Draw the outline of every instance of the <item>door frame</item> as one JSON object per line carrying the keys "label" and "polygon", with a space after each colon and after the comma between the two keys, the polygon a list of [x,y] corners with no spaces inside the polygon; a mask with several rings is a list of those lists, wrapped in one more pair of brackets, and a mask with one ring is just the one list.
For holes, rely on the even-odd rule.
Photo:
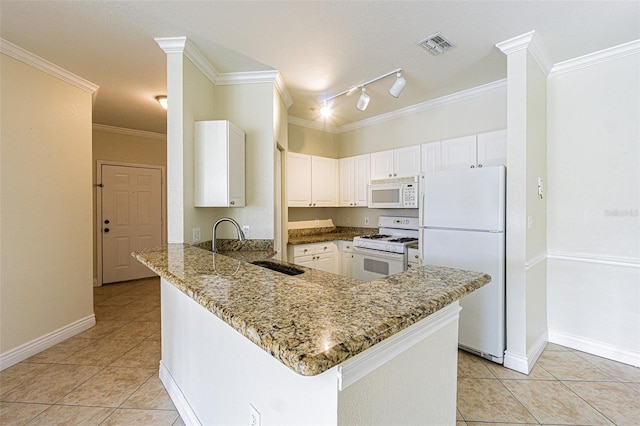
{"label": "door frame", "polygon": [[167,239],[167,217],[166,182],[166,166],[158,165],[135,163],[129,163],[105,160],[96,160],[96,227],[95,231],[96,235],[96,281],[93,287],[98,287],[103,285],[102,256],[103,252],[102,223],[102,165],[137,168],[154,169],[160,170],[161,174],[161,244],[165,246]]}

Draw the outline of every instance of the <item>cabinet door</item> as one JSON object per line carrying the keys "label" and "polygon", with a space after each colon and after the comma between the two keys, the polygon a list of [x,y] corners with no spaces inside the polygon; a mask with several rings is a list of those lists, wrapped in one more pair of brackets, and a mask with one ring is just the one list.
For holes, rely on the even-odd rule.
{"label": "cabinet door", "polygon": [[336,258],[337,260],[336,252],[330,252],[326,253],[322,253],[315,256],[316,260],[315,261],[315,268],[323,271],[336,274],[338,273],[337,268],[337,263]]}
{"label": "cabinet door", "polygon": [[353,252],[341,252],[340,275],[342,276],[352,278],[353,258]]}
{"label": "cabinet door", "polygon": [[307,207],[311,206],[311,166],[312,168],[311,156],[294,153],[288,153],[287,160],[288,201],[288,205],[292,207]]}
{"label": "cabinet door", "polygon": [[354,157],[339,159],[339,173],[340,177],[339,182],[339,206],[353,206],[354,200],[354,180],[355,168]]}
{"label": "cabinet door", "polygon": [[476,136],[474,135],[464,137],[446,140],[441,142],[442,158],[442,169],[445,170],[472,168],[476,167]]}
{"label": "cabinet door", "polygon": [[243,132],[230,122],[229,124],[229,205],[233,207],[245,207],[245,136]]}
{"label": "cabinet door", "polygon": [[370,169],[371,173],[370,176],[371,180],[388,179],[393,177],[393,168],[394,164],[393,157],[394,155],[393,150],[371,153],[370,156]]}
{"label": "cabinet door", "polygon": [[299,256],[294,258],[293,263],[298,265],[303,266],[310,268],[314,268],[315,266],[315,256],[313,255],[307,255],[305,256]]}
{"label": "cabinet door", "polygon": [[393,154],[394,170],[394,177],[410,177],[419,175],[421,171],[420,162],[421,153],[420,152],[420,145],[411,146],[403,148],[395,149]]}
{"label": "cabinet door", "polygon": [[507,157],[507,129],[480,134],[477,135],[477,167],[485,167],[501,165],[506,165]]}
{"label": "cabinet door", "polygon": [[337,160],[330,158],[311,156],[312,160],[311,171],[312,177],[311,181],[312,185],[311,196],[312,194],[312,205],[319,207],[334,207],[338,205],[337,198]]}
{"label": "cabinet door", "polygon": [[370,177],[370,155],[367,154],[354,157],[354,174],[353,197],[353,206],[367,207],[368,203],[368,196]]}
{"label": "cabinet door", "polygon": [[432,142],[432,143],[421,144],[421,171],[424,173],[429,173],[442,170],[441,161],[441,142]]}

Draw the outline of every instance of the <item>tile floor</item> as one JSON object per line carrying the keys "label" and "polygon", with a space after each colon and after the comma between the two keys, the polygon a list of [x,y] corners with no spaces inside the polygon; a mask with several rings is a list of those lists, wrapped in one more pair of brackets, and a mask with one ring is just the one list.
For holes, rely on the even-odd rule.
{"label": "tile floor", "polygon": [[[160,320],[159,279],[154,278],[104,286],[94,289],[94,301],[97,325],[90,329],[20,363],[0,372],[0,425],[44,425],[63,424],[98,425],[183,425],[182,421],[158,378],[158,365],[160,358]],[[522,424],[585,425],[640,425],[640,369],[555,345],[549,344],[530,375],[523,375],[464,352],[459,352],[457,426]]]}

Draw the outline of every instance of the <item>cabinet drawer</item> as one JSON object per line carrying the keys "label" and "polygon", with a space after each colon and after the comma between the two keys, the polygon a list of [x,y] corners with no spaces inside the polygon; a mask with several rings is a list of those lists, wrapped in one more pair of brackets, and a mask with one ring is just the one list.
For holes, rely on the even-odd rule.
{"label": "cabinet drawer", "polygon": [[349,253],[353,251],[353,241],[340,240],[342,241],[338,241],[338,250],[341,252],[349,252]]}
{"label": "cabinet drawer", "polygon": [[408,251],[408,262],[410,263],[414,263],[419,264],[421,260],[420,258],[420,254],[418,249],[411,249],[411,247]]}
{"label": "cabinet drawer", "polygon": [[306,245],[295,245],[294,248],[294,257],[315,254],[314,247],[316,246],[304,244]]}

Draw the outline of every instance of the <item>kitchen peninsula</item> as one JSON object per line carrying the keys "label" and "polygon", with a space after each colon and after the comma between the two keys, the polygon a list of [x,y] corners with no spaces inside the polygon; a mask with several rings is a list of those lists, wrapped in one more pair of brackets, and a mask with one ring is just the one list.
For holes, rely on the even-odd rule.
{"label": "kitchen peninsula", "polygon": [[162,277],[162,356],[160,376],[186,424],[349,424],[455,424],[458,314],[458,299],[489,282],[490,276],[479,273],[428,266],[369,282],[363,282],[303,267],[303,274],[291,277],[244,261],[184,244],[171,244],[167,247],[144,250],[133,255]]}

